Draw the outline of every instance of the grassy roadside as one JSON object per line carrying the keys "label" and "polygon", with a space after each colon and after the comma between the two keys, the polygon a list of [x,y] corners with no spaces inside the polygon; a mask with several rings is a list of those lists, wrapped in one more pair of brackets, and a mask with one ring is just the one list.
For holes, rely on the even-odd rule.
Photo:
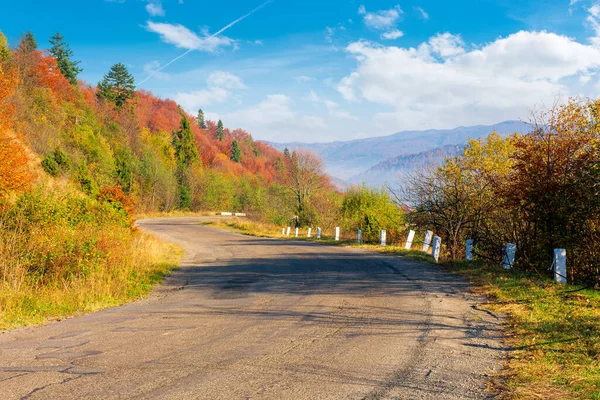
{"label": "grassy roadside", "polygon": [[[499,266],[476,261],[472,262],[442,262],[444,267],[472,282],[475,291],[486,296],[489,300],[483,307],[506,315],[505,334],[507,347],[511,349],[506,368],[496,379],[496,384],[501,391],[503,398],[518,399],[600,399],[600,292],[579,287],[554,284],[548,277],[516,270],[506,271]],[[257,223],[247,219],[232,219],[204,223],[248,235],[296,240],[311,240],[321,243],[362,248],[383,253],[392,254],[427,262],[434,262],[430,256],[416,250],[408,250],[395,246],[359,245],[350,240],[337,242],[331,239],[296,238],[273,234],[281,229],[273,225]]]}
{"label": "grassy roadside", "polygon": [[163,242],[151,235],[133,228],[128,214],[118,202],[94,199],[71,193],[56,194],[38,191],[25,194],[14,203],[0,207],[0,331],[27,325],[33,325],[118,305],[141,298],[150,292],[154,284],[158,283],[169,271],[178,266],[182,251],[178,246]]}
{"label": "grassy roadside", "polygon": [[140,299],[149,294],[154,285],[160,282],[166,274],[178,267],[182,252],[178,246],[164,242],[147,233],[137,231],[127,242],[127,249],[122,249],[122,255],[114,256],[115,267],[98,268],[84,277],[57,282],[47,285],[37,285],[28,282],[18,286],[2,285],[0,289],[0,331],[30,325],[38,325],[46,322],[97,311]]}

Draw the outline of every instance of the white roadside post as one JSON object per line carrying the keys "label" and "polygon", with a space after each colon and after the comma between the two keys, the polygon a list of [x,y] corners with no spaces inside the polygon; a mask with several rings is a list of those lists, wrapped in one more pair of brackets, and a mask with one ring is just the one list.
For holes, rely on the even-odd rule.
{"label": "white roadside post", "polygon": [[295,229],[295,237],[298,237],[299,232],[299,228],[297,226]]}
{"label": "white roadside post", "polygon": [[362,231],[359,229],[357,233],[357,243],[360,244],[361,244],[362,238]]}
{"label": "white roadside post", "polygon": [[435,261],[438,262],[439,257],[441,248],[441,237],[437,236],[436,235],[433,239],[432,251],[432,255]]}
{"label": "white roadside post", "polygon": [[339,241],[340,235],[340,229],[341,228],[337,227],[335,229],[335,241]]}
{"label": "white roadside post", "polygon": [[312,230],[309,226],[307,233],[307,237],[310,238],[311,236],[311,230]]}
{"label": "white roadside post", "polygon": [[508,243],[507,243],[505,251],[505,255],[502,264],[503,269],[510,269],[513,267],[517,248],[516,244]]}
{"label": "white roadside post", "polygon": [[422,247],[422,251],[424,252],[428,252],[430,247],[432,238],[433,236],[433,232],[429,230],[428,229],[425,233],[424,239]]}
{"label": "white roadside post", "polygon": [[317,229],[317,239],[320,239],[322,234],[322,230],[319,226]]}
{"label": "white roadside post", "polygon": [[471,239],[467,239],[466,241],[465,256],[466,260],[473,260],[473,240]]}
{"label": "white roadside post", "polygon": [[567,284],[566,256],[566,249],[554,249],[554,281],[563,284]]}
{"label": "white roadside post", "polygon": [[381,246],[386,246],[386,230],[381,230],[380,233],[380,242]]}
{"label": "white roadside post", "polygon": [[407,241],[406,239],[405,249],[411,249],[412,243],[414,239],[415,233],[415,231],[411,230],[410,230],[408,234]]}
{"label": "white roadside post", "polygon": [[287,228],[287,232],[286,235],[289,236],[290,234],[291,227],[288,226]]}
{"label": "white roadside post", "polygon": [[282,236],[286,235],[285,234],[285,228],[282,228]]}

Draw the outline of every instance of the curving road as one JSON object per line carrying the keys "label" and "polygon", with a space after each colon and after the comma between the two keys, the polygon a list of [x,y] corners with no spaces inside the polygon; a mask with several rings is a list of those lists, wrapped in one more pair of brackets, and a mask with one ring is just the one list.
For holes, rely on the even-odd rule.
{"label": "curving road", "polygon": [[186,255],[180,268],[146,300],[39,327],[18,329],[0,334],[0,398],[13,399],[481,399],[491,396],[485,391],[488,375],[501,368],[504,355],[497,317],[479,309],[466,283],[434,266],[353,249],[302,242],[249,237],[200,225],[200,217],[140,220],[138,226],[185,247]]}

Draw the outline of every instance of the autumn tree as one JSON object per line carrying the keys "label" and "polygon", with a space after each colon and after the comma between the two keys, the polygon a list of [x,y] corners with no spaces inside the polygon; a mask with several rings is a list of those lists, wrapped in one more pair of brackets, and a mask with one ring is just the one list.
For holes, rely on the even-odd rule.
{"label": "autumn tree", "polygon": [[206,129],[207,127],[205,121],[204,113],[202,109],[199,109],[198,111],[197,120],[198,126],[202,129]]}
{"label": "autumn tree", "polygon": [[222,141],[223,141],[224,137],[224,127],[223,122],[219,119],[217,126],[217,130],[216,135],[217,140]]}
{"label": "autumn tree", "polygon": [[566,248],[569,255],[569,275],[581,279],[598,279],[600,275],[600,252],[597,245],[600,238],[600,100],[584,101],[573,99],[565,104],[556,106],[533,116],[533,129],[529,134],[521,136],[515,144],[514,166],[506,196],[515,209],[519,210],[522,217],[534,225],[527,262],[532,268],[545,269],[552,262],[554,248]]}
{"label": "autumn tree", "polygon": [[49,53],[55,57],[59,68],[61,72],[73,85],[77,85],[77,76],[83,69],[77,66],[81,62],[72,60],[73,53],[68,44],[64,40],[63,36],[58,32],[53,36],[51,37],[49,41],[52,46],[49,50]]}
{"label": "autumn tree", "polygon": [[405,192],[400,197],[416,210],[411,214],[412,221],[419,226],[431,228],[442,236],[451,258],[456,259],[463,255],[464,241],[468,238],[476,240],[480,249],[490,257],[497,257],[502,244],[515,238],[510,234],[514,231],[505,225],[511,221],[510,215],[502,201],[506,184],[506,180],[512,165],[511,156],[514,151],[514,137],[504,139],[494,132],[486,138],[477,140],[470,140],[462,156],[451,158],[441,167],[418,172],[409,178]]}
{"label": "autumn tree", "polygon": [[108,74],[104,75],[103,80],[98,83],[97,90],[97,96],[100,98],[105,99],[115,104],[115,108],[119,109],[131,99],[135,97],[135,81],[133,76],[128,71],[125,65],[121,63],[118,63],[112,66]]}
{"label": "autumn tree", "polygon": [[288,164],[287,173],[287,185],[293,196],[299,224],[303,224],[310,223],[314,218],[314,211],[311,207],[310,202],[311,197],[320,189],[324,187],[324,181],[323,162],[316,154],[304,149],[296,149],[287,160]]}
{"label": "autumn tree", "polygon": [[242,160],[242,154],[237,140],[233,140],[231,146],[231,153],[230,157],[233,162],[240,163]]}

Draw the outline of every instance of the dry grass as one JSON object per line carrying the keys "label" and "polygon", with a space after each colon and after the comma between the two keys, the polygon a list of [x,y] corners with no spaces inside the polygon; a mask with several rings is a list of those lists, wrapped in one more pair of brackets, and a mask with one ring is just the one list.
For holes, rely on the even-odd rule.
{"label": "dry grass", "polygon": [[178,264],[181,253],[180,248],[162,242],[147,233],[131,230],[127,216],[112,206],[85,198],[78,198],[67,195],[62,197],[37,193],[25,196],[15,205],[3,207],[0,211],[0,330],[26,325],[43,323],[44,321],[97,310],[137,299],[149,293],[153,285]]}

